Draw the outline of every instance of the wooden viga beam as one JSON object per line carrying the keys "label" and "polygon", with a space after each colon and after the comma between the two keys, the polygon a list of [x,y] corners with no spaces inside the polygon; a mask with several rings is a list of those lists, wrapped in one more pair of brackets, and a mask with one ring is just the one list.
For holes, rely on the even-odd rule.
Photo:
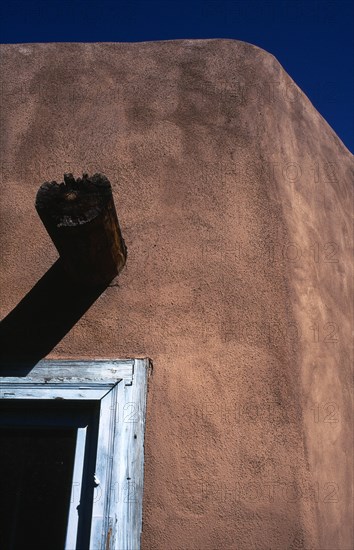
{"label": "wooden viga beam", "polygon": [[107,177],[102,174],[96,174],[91,177],[84,173],[82,178],[75,179],[72,174],[64,174],[64,182],[59,184],[55,181],[43,183],[38,190],[35,207],[45,227],[58,251],[65,270],[72,279],[78,283],[90,286],[108,285],[119,273],[125,264],[127,255],[127,250],[120,229],[113,198],[111,185]]}

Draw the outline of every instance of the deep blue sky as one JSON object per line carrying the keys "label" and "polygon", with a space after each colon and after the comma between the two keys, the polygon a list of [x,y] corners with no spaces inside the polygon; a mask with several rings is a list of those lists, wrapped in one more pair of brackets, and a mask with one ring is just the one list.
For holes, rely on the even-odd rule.
{"label": "deep blue sky", "polygon": [[353,106],[354,88],[354,9],[352,0],[160,0],[120,0],[113,1],[51,0],[41,1],[10,0],[1,8],[0,25],[0,43],[40,42],[79,42],[126,41],[130,42],[184,38],[232,38],[253,43],[274,54],[289,74],[306,94],[350,150],[354,152],[354,110]]}

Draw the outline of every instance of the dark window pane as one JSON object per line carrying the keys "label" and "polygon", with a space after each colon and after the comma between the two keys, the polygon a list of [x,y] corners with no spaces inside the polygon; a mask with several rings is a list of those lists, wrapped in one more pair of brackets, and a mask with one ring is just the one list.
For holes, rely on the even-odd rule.
{"label": "dark window pane", "polygon": [[65,540],[70,499],[76,439],[76,428],[12,428],[0,428],[0,470],[2,479],[1,486],[0,513],[0,548],[6,550],[23,550],[31,548],[38,550],[64,550]]}

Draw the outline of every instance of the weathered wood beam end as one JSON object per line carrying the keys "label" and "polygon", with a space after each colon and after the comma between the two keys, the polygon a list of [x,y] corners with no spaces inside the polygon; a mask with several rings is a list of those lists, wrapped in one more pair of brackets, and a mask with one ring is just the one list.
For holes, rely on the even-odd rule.
{"label": "weathered wood beam end", "polygon": [[58,251],[64,267],[69,276],[78,283],[90,286],[107,285],[119,274],[126,262],[127,250],[120,229],[113,198],[111,185],[107,177],[102,174],[96,174],[90,177],[84,173],[82,178],[75,179],[72,174],[64,174],[64,182],[59,184],[55,181],[43,183],[38,190],[35,207],[45,227]]}

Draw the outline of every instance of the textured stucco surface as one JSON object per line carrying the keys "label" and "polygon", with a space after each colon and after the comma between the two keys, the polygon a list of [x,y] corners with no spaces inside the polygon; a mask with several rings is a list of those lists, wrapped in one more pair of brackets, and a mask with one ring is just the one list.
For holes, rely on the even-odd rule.
{"label": "textured stucco surface", "polygon": [[348,550],[352,548],[351,468],[352,438],[350,387],[351,378],[352,262],[351,226],[353,157],[272,55],[252,45],[231,40],[181,41],[125,44],[33,44],[1,46],[1,319],[8,315],[57,259],[56,252],[35,211],[34,202],[38,186],[46,180],[61,180],[63,172],[104,172],[113,184],[116,207],[128,252],[127,265],[119,277],[54,348],[49,357],[91,358],[148,356],[154,365],[148,398],[142,549],[194,549],[281,550],[285,549]]}

